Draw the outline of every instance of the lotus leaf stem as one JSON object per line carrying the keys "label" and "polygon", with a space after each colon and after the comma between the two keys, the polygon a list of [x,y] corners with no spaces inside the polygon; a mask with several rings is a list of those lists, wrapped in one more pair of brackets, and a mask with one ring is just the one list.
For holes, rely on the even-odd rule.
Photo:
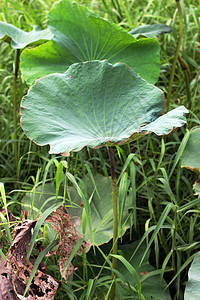
{"label": "lotus leaf stem", "polygon": [[19,184],[20,178],[18,168],[18,151],[17,134],[17,109],[16,98],[17,84],[17,80],[19,69],[19,63],[20,53],[20,49],[17,49],[16,51],[15,64],[14,76],[13,83],[13,119],[14,135],[13,133],[14,141],[14,153],[16,168],[17,180]]}
{"label": "lotus leaf stem", "polygon": [[176,49],[174,58],[171,71],[169,82],[168,92],[167,95],[167,99],[166,103],[167,111],[169,108],[171,95],[173,82],[175,73],[175,70],[178,58],[181,45],[183,36],[184,28],[183,19],[182,8],[181,10],[180,0],[176,0],[177,10],[178,8],[179,20],[179,36]]}
{"label": "lotus leaf stem", "polygon": [[[113,254],[116,255],[117,255],[118,246],[117,241],[118,243],[118,218],[117,199],[117,183],[115,171],[115,162],[113,148],[111,147],[109,147],[110,161],[111,170],[112,186],[112,193],[113,213]],[[114,300],[115,298],[115,281],[112,286],[110,296],[110,300]],[[112,269],[117,269],[117,258],[113,257],[112,260]],[[115,272],[113,272],[113,280],[115,280],[115,276],[116,276]]]}

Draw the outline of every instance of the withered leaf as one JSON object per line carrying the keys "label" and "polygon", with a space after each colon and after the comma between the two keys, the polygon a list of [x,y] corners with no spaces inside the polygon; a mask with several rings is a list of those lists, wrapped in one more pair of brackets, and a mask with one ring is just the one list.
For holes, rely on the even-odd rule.
{"label": "withered leaf", "polygon": [[[6,256],[7,260],[0,259],[0,300],[11,299],[17,300],[22,298],[27,285],[36,260],[36,258],[32,255],[27,265],[26,260],[30,242],[32,236],[31,229],[35,227],[37,220],[33,221],[23,219],[23,221],[16,225],[13,231],[13,242],[8,251]],[[65,275],[62,274],[72,251],[74,247],[81,238],[81,237],[76,231],[75,226],[70,219],[70,215],[68,214],[66,209],[62,206],[48,216],[45,222],[49,222],[60,237],[60,240],[58,245],[56,251],[48,254],[49,255],[57,254],[59,258],[58,261],[60,271],[66,281],[68,277],[74,270],[72,263],[68,266]],[[51,299],[53,300],[59,285],[59,283],[52,277],[46,273],[45,265],[40,264],[32,281],[24,300],[43,300]],[[78,251],[81,254],[88,245],[85,241],[84,241]],[[35,248],[38,252],[42,251],[41,245],[36,243]]]}
{"label": "withered leaf", "polygon": [[[10,247],[6,256],[7,260],[8,261],[0,260],[0,295],[2,295],[2,299],[0,297],[0,300],[10,299],[22,299],[25,290],[35,262],[36,258],[32,256],[27,266],[26,264],[26,259],[27,255],[32,234],[31,233],[31,229],[35,227],[36,221],[25,220],[16,226],[15,227],[13,232],[14,234],[13,242]],[[29,299],[38,300],[52,299],[53,300],[59,285],[57,281],[52,277],[45,272],[44,265],[43,268],[37,270],[26,295],[23,300]]]}
{"label": "withered leaf", "polygon": [[[51,223],[51,224],[53,228],[57,233],[60,237],[60,241],[57,247],[57,250],[53,253],[52,254],[56,253],[59,257],[58,262],[61,274],[66,281],[68,277],[74,270],[72,263],[70,263],[64,275],[63,272],[66,265],[71,253],[72,253],[74,247],[81,238],[81,237],[77,231],[76,231],[74,223],[71,220],[70,214],[69,214],[64,206],[60,206],[56,211],[50,214],[46,220],[47,222]],[[77,252],[80,254],[82,254],[85,248],[89,246],[86,242],[83,242],[81,246]]]}

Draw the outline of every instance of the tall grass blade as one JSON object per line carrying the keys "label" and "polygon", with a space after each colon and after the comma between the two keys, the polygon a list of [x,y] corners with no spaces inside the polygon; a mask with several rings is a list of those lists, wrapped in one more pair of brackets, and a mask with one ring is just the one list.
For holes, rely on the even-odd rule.
{"label": "tall grass blade", "polygon": [[190,135],[190,131],[187,129],[184,137],[180,145],[176,154],[174,162],[170,173],[169,178],[171,177],[173,173],[175,168],[179,161],[185,148]]}
{"label": "tall grass blade", "polygon": [[59,240],[55,240],[51,242],[44,250],[40,252],[34,264],[34,266],[29,279],[27,285],[22,299],[24,299],[25,296],[30,286],[36,272],[38,268],[38,267],[45,255],[59,243]]}
{"label": "tall grass blade", "polygon": [[137,290],[139,298],[140,300],[141,298],[141,284],[140,279],[137,272],[136,271],[133,267],[123,256],[119,255],[117,255],[111,254],[112,257],[114,257],[122,262],[124,265],[134,278],[136,282],[138,290]]}
{"label": "tall grass blade", "polygon": [[50,207],[42,214],[38,220],[34,229],[33,232],[27,256],[27,262],[28,262],[32,251],[34,246],[35,241],[37,237],[39,231],[42,225],[46,219],[51,213],[59,208],[62,204],[63,203],[58,203],[60,204],[55,204]]}
{"label": "tall grass blade", "polygon": [[86,214],[88,225],[92,242],[93,246],[94,244],[94,239],[92,226],[91,213],[89,202],[86,198],[79,186],[75,178],[71,173],[67,172],[66,175],[68,179],[72,182],[75,187],[77,191],[77,192],[81,198],[82,199]]}

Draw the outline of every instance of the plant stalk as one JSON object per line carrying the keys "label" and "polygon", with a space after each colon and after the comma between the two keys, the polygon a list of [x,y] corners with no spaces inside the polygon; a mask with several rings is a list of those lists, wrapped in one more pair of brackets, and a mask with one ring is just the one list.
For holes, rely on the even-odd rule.
{"label": "plant stalk", "polygon": [[182,41],[184,28],[183,19],[182,8],[181,10],[180,0],[175,0],[176,2],[177,7],[179,16],[179,36],[176,49],[174,58],[173,62],[170,76],[169,83],[168,91],[166,105],[168,111],[169,108],[171,95],[173,82],[175,73],[175,70],[178,58],[181,45]]}
{"label": "plant stalk", "polygon": [[187,107],[191,108],[191,101],[190,84],[190,70],[188,65],[186,61],[179,55],[178,58],[180,64],[185,76],[186,91],[187,95],[187,101],[184,105]]}
{"label": "plant stalk", "polygon": [[[112,186],[112,193],[113,213],[113,254],[117,255],[118,246],[117,241],[118,243],[118,218],[117,199],[117,183],[115,171],[115,162],[113,148],[111,147],[109,147],[110,161],[111,170]],[[115,282],[113,282],[110,295],[110,300],[114,300],[115,298]],[[117,268],[117,258],[113,257],[112,260],[112,268],[116,270]],[[115,280],[115,276],[116,276],[115,272],[113,272],[113,280]]]}
{"label": "plant stalk", "polygon": [[17,49],[16,51],[15,64],[14,76],[13,83],[13,117],[14,135],[14,153],[16,168],[17,180],[19,184],[20,178],[18,168],[18,151],[17,134],[17,109],[16,98],[17,84],[17,80],[19,69],[19,63],[20,53],[20,49]]}

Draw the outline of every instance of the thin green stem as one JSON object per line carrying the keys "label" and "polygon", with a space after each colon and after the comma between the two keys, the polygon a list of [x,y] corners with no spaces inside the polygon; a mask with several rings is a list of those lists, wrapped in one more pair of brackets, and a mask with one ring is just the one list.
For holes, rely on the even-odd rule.
{"label": "thin green stem", "polygon": [[121,22],[122,20],[122,15],[120,6],[118,0],[111,0],[111,4],[112,2],[113,7],[117,13],[117,18],[118,22]]}
{"label": "thin green stem", "polygon": [[181,10],[180,0],[176,0],[177,10],[178,8],[179,20],[179,36],[176,49],[174,58],[171,71],[169,82],[168,92],[167,96],[167,100],[166,105],[168,111],[169,108],[171,95],[173,82],[175,73],[175,70],[178,58],[181,45],[182,41],[184,28],[183,19],[182,8]]}
{"label": "thin green stem", "polygon": [[172,236],[172,267],[175,274],[176,272],[176,239],[177,223],[177,207],[176,207],[174,219],[174,222]]}
{"label": "thin green stem", "polygon": [[190,70],[188,65],[186,61],[179,55],[178,58],[180,64],[185,76],[186,91],[187,95],[187,102],[184,104],[188,107],[191,108],[191,101],[190,84]]}
{"label": "thin green stem", "polygon": [[[112,193],[113,213],[113,254],[117,255],[118,246],[117,241],[118,243],[118,218],[117,199],[117,183],[115,171],[115,162],[113,148],[111,147],[109,147],[110,161],[111,170],[112,186]],[[115,298],[115,281],[112,286],[110,296],[110,300],[114,300]],[[117,268],[117,258],[113,257],[112,260],[112,268],[116,270]],[[113,272],[113,280],[115,280],[115,276],[116,276],[115,272]]]}
{"label": "thin green stem", "polygon": [[17,109],[16,98],[17,84],[17,80],[19,68],[19,61],[20,53],[20,49],[17,49],[16,51],[15,64],[15,69],[13,83],[13,117],[14,135],[14,153],[16,168],[17,180],[19,184],[20,178],[18,168],[18,151],[17,134]]}

